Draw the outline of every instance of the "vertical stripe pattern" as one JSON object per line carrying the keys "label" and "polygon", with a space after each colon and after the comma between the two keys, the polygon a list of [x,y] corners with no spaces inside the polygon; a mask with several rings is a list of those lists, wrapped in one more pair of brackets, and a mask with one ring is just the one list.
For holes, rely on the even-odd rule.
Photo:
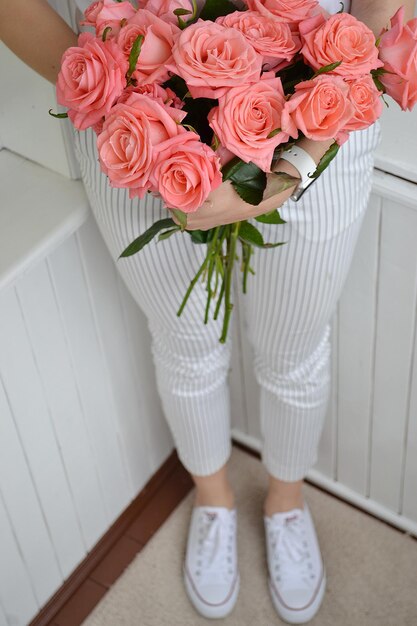
{"label": "vertical stripe pattern", "polygon": [[[368,129],[352,133],[330,166],[297,203],[288,200],[279,210],[286,224],[277,226],[250,221],[260,229],[266,241],[288,241],[284,246],[267,250],[256,249],[250,261],[256,276],[248,276],[248,292],[242,298],[248,335],[255,352],[254,369],[261,390],[260,419],[262,438],[262,460],[269,473],[285,481],[300,480],[317,460],[317,451],[330,393],[330,322],[348,272],[371,190],[374,151],[381,135],[378,122]],[[230,426],[230,401],[227,377],[231,355],[231,327],[226,344],[219,344],[223,316],[203,324],[206,296],[205,285],[200,282],[196,285],[181,316],[175,315],[188,286],[205,256],[205,246],[193,244],[189,235],[180,232],[160,243],[155,237],[143,250],[131,257],[117,259],[123,249],[154,222],[170,215],[160,201],[149,194],[142,200],[129,198],[128,190],[112,188],[99,167],[95,133],[90,129],[81,132],[74,130],[75,148],[87,194],[99,229],[126,285],[147,319],[152,341],[152,355],[163,409],[182,463],[194,475],[208,475],[220,469],[231,455]],[[235,278],[240,278],[237,266]]]}

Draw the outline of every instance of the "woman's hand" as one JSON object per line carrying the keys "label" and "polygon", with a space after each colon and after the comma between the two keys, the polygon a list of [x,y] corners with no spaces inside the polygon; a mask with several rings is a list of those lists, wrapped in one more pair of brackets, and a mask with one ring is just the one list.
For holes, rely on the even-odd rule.
{"label": "woman's hand", "polygon": [[[220,184],[221,185],[211,192],[205,202],[194,213],[187,213],[187,221],[186,230],[207,230],[216,226],[245,220],[252,216],[257,207],[243,201],[234,189],[229,179]],[[173,213],[172,218],[178,225],[179,223]]]}
{"label": "woman's hand", "polygon": [[[187,221],[186,230],[207,230],[220,225],[241,221],[264,214],[280,207],[291,195],[297,183],[291,187],[279,193],[272,193],[274,174],[267,174],[267,186],[264,193],[264,200],[258,205],[253,205],[243,201],[234,189],[230,180],[225,181],[216,189],[210,193],[206,201],[195,212],[187,214]],[[320,141],[314,141],[304,138],[297,143],[309,153],[317,164],[334,140]],[[280,159],[274,167],[274,172],[284,172],[298,179],[299,173],[295,167],[287,161]],[[177,218],[172,214],[173,221],[179,225]]]}

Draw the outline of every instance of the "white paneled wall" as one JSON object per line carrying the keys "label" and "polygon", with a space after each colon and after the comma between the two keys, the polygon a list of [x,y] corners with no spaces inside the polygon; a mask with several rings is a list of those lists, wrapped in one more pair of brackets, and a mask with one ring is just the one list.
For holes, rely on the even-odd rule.
{"label": "white paneled wall", "polygon": [[162,412],[156,390],[153,369],[149,367],[150,349],[146,321],[122,282],[91,215],[79,229],[0,294],[0,604],[6,624],[25,625],[70,574],[161,465],[173,449],[173,441]]}

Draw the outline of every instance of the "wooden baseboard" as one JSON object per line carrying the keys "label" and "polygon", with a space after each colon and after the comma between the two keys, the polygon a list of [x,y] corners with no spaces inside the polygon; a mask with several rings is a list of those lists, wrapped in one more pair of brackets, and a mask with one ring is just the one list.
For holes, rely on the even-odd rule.
{"label": "wooden baseboard", "polygon": [[74,571],[65,581],[28,626],[76,626],[82,622],[116,579],[194,486],[192,479],[181,463],[175,449],[172,453],[131,503],[122,513]]}

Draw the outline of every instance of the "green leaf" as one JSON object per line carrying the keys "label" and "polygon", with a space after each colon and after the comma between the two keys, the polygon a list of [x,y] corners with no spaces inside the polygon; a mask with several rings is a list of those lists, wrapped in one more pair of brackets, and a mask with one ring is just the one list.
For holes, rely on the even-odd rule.
{"label": "green leaf", "polygon": [[265,243],[264,246],[261,247],[265,249],[271,248],[274,248],[279,246],[284,245],[289,242],[279,242],[277,243]]}
{"label": "green leaf", "polygon": [[196,244],[202,244],[207,243],[210,230],[202,231],[204,230],[194,230],[190,231],[187,231],[190,233],[192,241]]}
{"label": "green leaf", "polygon": [[266,185],[266,174],[257,166],[253,162],[246,163],[237,157],[235,157],[222,168],[223,181],[230,179],[235,190],[243,200],[253,205],[257,205],[262,201],[264,192]]}
{"label": "green leaf", "polygon": [[105,28],[102,35],[102,41],[105,42],[106,40],[107,35],[112,29],[113,28],[109,26]]}
{"label": "green leaf", "polygon": [[383,93],[387,92],[382,82],[379,80],[378,75],[372,74],[372,77],[375,85],[377,89]]}
{"label": "green leaf", "polygon": [[337,13],[343,13],[345,9],[344,8],[344,3],[342,2],[340,2],[341,8]]}
{"label": "green leaf", "polygon": [[191,132],[193,132],[198,135],[198,132],[192,125],[183,123],[182,126]]}
{"label": "green leaf", "polygon": [[322,67],[315,72],[312,77],[313,79],[319,75],[333,71],[336,68],[342,63],[342,60],[340,60],[323,67]]}
{"label": "green leaf", "polygon": [[288,223],[284,220],[283,220],[278,211],[278,209],[275,209],[269,212],[258,216],[254,218],[257,221],[262,223],[275,224],[281,224]]}
{"label": "green leaf", "polygon": [[170,210],[175,216],[180,223],[181,230],[185,229],[187,225],[187,217],[186,213],[185,213],[179,209],[171,208]]}
{"label": "green leaf", "polygon": [[264,245],[263,237],[260,231],[253,225],[247,221],[242,221],[239,230],[239,238],[245,242],[256,246],[261,247]]}
{"label": "green leaf", "polygon": [[176,9],[172,12],[177,16],[190,15],[192,15],[192,11],[186,9],[180,8]]}
{"label": "green leaf", "polygon": [[179,226],[177,224],[177,226],[166,231],[165,231],[158,236],[158,242],[162,240],[164,240],[168,238],[173,234],[181,230]]}
{"label": "green leaf", "polygon": [[174,221],[170,218],[165,218],[156,222],[148,229],[127,246],[127,248],[120,254],[119,258],[124,257],[130,256],[141,250],[146,244],[150,242],[157,233],[163,229],[172,226],[177,226]]}
{"label": "green leaf", "polygon": [[68,117],[68,113],[51,113],[52,109],[49,109],[48,114],[56,118],[60,118],[61,119],[66,118]]}
{"label": "green leaf", "polygon": [[212,151],[216,151],[220,145],[220,141],[216,134],[213,134],[212,142],[210,147],[214,150]]}
{"label": "green leaf", "polygon": [[217,17],[226,15],[238,11],[237,7],[229,0],[206,0],[205,4],[199,16],[201,19],[214,21]]}
{"label": "green leaf", "polygon": [[[185,28],[196,20],[198,7],[197,6],[196,0],[191,0],[192,2],[193,10],[191,11],[186,9],[180,8],[174,10],[173,13],[177,16],[178,20],[178,25],[181,30],[184,30]],[[185,15],[191,15],[188,21],[184,21],[181,16]]]}
{"label": "green leaf", "polygon": [[314,173],[308,176],[315,179],[319,177],[322,173],[329,165],[338,152],[339,148],[340,148],[339,144],[335,141],[328,149],[325,153],[320,160]]}
{"label": "green leaf", "polygon": [[281,127],[276,129],[270,132],[267,136],[268,139],[273,137],[282,131]]}
{"label": "green leaf", "polygon": [[127,79],[129,79],[136,67],[137,62],[140,54],[142,44],[144,40],[144,35],[138,35],[133,44],[129,56],[129,68],[127,74]]}
{"label": "green leaf", "polygon": [[262,235],[260,231],[253,225],[249,221],[244,221],[240,223],[239,234],[239,238],[245,242],[252,245],[265,249],[276,247],[284,244],[289,242],[265,243]]}

